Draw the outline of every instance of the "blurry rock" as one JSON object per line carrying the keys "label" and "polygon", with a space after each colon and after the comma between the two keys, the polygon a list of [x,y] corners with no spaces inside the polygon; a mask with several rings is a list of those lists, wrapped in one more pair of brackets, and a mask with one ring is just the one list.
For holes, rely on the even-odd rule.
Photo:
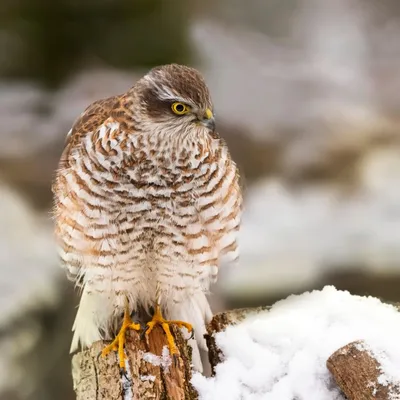
{"label": "blurry rock", "polygon": [[19,399],[46,399],[61,398],[53,391],[52,396],[33,396],[42,386],[46,388],[44,392],[48,393],[51,387],[58,384],[58,390],[63,387],[60,379],[56,379],[57,374],[64,374],[62,380],[68,382],[64,387],[70,387],[68,371],[65,366],[69,362],[67,349],[70,341],[70,332],[74,307],[74,297],[67,293],[61,282],[62,272],[58,265],[53,238],[52,225],[47,216],[37,213],[14,191],[2,182],[0,186],[0,356],[0,397],[5,395]]}
{"label": "blurry rock", "polygon": [[[306,291],[319,290],[328,285],[332,285],[339,290],[346,290],[355,295],[376,297],[385,302],[392,303],[398,303],[400,299],[399,291],[400,281],[400,273],[395,273],[383,274],[378,271],[366,271],[364,265],[348,265],[344,269],[342,265],[336,270],[333,264],[330,270],[320,275],[316,276],[311,280],[309,275],[303,280],[300,278],[302,265],[298,265],[300,269],[297,276],[301,279],[294,284],[276,286],[278,287],[271,286],[272,290],[266,287],[264,291],[252,291],[251,288],[233,293],[229,292],[225,298],[226,309],[234,309],[240,307],[256,307],[262,305],[271,305],[278,301],[283,299],[292,294],[300,294]],[[281,275],[285,278],[285,273]]]}
{"label": "blurry rock", "polygon": [[345,269],[340,268],[339,271],[335,271],[334,265],[330,272],[324,275],[318,284],[318,288],[321,288],[326,285],[333,285],[340,290],[347,290],[353,294],[373,296],[381,299],[386,302],[398,303],[400,299],[399,289],[400,285],[400,275],[397,270],[390,273],[382,274],[379,270],[375,271],[366,271],[363,266],[350,265]]}
{"label": "blurry rock", "polygon": [[[370,119],[366,118],[364,120],[360,119],[322,122],[310,121],[310,127],[308,131],[301,131],[292,134],[292,138],[288,140],[282,159],[281,175],[294,185],[298,187],[305,184],[319,184],[334,183],[351,190],[359,186],[359,169],[365,155],[379,148],[392,147],[400,142],[399,124],[384,118],[375,118]],[[318,138],[318,131],[321,137]]]}
{"label": "blurry rock", "polygon": [[246,128],[229,124],[222,121],[218,126],[218,131],[226,141],[228,145],[233,158],[239,167],[245,186],[249,183],[259,178],[273,175],[279,173],[283,154],[285,147],[285,143],[276,139],[257,140],[250,134]]}
{"label": "blurry rock", "polygon": [[48,135],[47,130],[43,128],[48,117],[47,113],[43,113],[46,108],[51,108],[51,99],[49,95],[38,86],[25,83],[12,83],[4,80],[0,82],[0,117],[2,122],[0,130],[0,137],[2,144],[0,147],[0,158],[12,158],[16,156],[23,157],[27,154],[33,153],[43,145],[48,139]]}
{"label": "blurry rock", "polygon": [[75,310],[76,301],[72,287],[59,280],[53,283],[59,293],[58,300],[52,304],[40,304],[25,310],[0,328],[0,370],[1,374],[0,385],[0,399],[41,400],[74,400],[75,396],[72,389],[72,382],[69,349],[72,335],[71,331]]}

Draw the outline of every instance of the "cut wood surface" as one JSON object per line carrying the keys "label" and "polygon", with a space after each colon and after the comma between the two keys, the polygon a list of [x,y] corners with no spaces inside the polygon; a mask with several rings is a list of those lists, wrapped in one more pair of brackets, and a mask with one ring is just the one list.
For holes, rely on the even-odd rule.
{"label": "cut wood surface", "polygon": [[137,332],[129,331],[127,335],[126,351],[128,368],[124,374],[120,372],[118,361],[116,353],[112,352],[105,357],[101,357],[101,351],[109,343],[101,341],[95,343],[88,349],[73,356],[72,363],[73,382],[77,400],[123,400],[127,399],[138,400],[153,399],[172,400],[188,400],[197,399],[197,394],[190,383],[191,375],[191,349],[178,328],[172,325],[171,330],[175,338],[180,354],[175,361],[170,357],[167,348],[167,343],[165,335],[161,328],[157,326],[150,334],[148,340],[140,338]]}
{"label": "cut wood surface", "polygon": [[400,381],[386,383],[378,378],[382,376],[381,366],[368,349],[368,347],[363,341],[356,341],[345,346],[336,351],[327,361],[327,367],[335,379],[338,385],[349,400],[387,400],[400,399]]}

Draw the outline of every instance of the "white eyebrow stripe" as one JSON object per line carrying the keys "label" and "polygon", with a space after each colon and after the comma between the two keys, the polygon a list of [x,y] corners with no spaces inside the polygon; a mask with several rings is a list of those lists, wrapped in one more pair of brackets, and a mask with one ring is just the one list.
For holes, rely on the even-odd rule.
{"label": "white eyebrow stripe", "polygon": [[163,85],[160,86],[151,76],[146,76],[145,79],[157,90],[157,94],[160,99],[161,100],[166,101],[171,100],[184,103],[189,105],[193,105],[192,101],[189,100],[177,95],[169,88]]}
{"label": "white eyebrow stripe", "polygon": [[157,91],[161,99],[171,99],[176,97],[176,96],[171,90],[171,89],[164,86],[160,86],[151,76],[146,76],[145,78]]}

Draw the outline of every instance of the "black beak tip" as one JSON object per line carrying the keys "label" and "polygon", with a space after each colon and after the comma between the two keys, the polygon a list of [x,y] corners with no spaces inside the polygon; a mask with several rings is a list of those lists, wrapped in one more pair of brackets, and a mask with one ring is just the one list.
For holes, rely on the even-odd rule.
{"label": "black beak tip", "polygon": [[212,117],[212,119],[207,119],[209,120],[204,121],[205,126],[213,132],[215,131],[216,127],[215,121]]}

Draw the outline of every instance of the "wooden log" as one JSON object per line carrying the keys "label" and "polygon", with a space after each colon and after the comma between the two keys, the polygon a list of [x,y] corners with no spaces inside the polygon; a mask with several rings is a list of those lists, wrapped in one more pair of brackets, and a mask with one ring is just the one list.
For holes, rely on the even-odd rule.
{"label": "wooden log", "polygon": [[[190,382],[192,376],[191,357],[191,350],[179,329],[172,325],[171,330],[174,336],[180,355],[174,364],[166,353],[167,343],[165,335],[161,328],[157,327],[152,331],[148,340],[140,338],[139,333],[132,331],[128,332],[125,350],[128,359],[127,364],[127,370],[125,374],[120,372],[116,353],[112,352],[106,357],[101,357],[101,351],[108,343],[101,341],[95,343],[89,348],[73,356],[72,363],[72,372],[74,388],[78,400],[144,400],[148,399],[177,400],[190,400],[197,399],[198,395]],[[222,355],[216,344],[214,334],[223,330],[229,325],[234,325],[242,321],[245,317],[268,309],[268,307],[261,307],[257,308],[239,309],[216,314],[208,326],[206,338],[209,349],[209,357],[213,371],[215,367],[222,359]]]}
{"label": "wooden log", "polygon": [[146,338],[141,339],[138,333],[133,331],[128,331],[125,351],[128,359],[126,373],[120,372],[117,356],[114,351],[105,357],[101,357],[101,351],[108,343],[101,341],[95,343],[88,349],[73,356],[72,363],[72,372],[74,388],[77,400],[144,400],[148,399],[177,400],[190,400],[198,398],[197,393],[190,383],[191,375],[191,350],[179,329],[172,325],[171,331],[174,336],[180,354],[174,361],[169,355],[165,334],[159,326],[150,333],[148,341]]}
{"label": "wooden log", "polygon": [[223,359],[223,355],[221,351],[218,347],[215,340],[215,334],[219,332],[224,331],[227,327],[231,325],[235,325],[242,321],[247,317],[270,309],[269,305],[264,307],[250,308],[245,308],[228,311],[219,313],[215,315],[207,327],[207,333],[205,336],[206,341],[209,352],[209,359],[211,366],[212,371],[212,375],[215,375],[215,369],[216,365],[220,363]]}
{"label": "wooden log", "polygon": [[341,348],[331,355],[327,361],[327,367],[334,377],[336,382],[346,396],[350,400],[387,400],[400,398],[400,381],[383,384],[379,379],[382,373],[380,364],[374,357],[368,349],[364,342],[360,341],[355,341]]}
{"label": "wooden log", "polygon": [[[180,354],[174,364],[166,351],[167,343],[165,335],[160,327],[156,327],[150,335],[149,340],[141,339],[137,332],[129,332],[126,347],[126,352],[128,359],[128,367],[125,374],[121,374],[119,369],[117,355],[113,352],[105,358],[101,356],[101,351],[108,343],[101,341],[94,343],[90,348],[75,355],[72,361],[72,367],[74,387],[78,400],[139,400],[143,399],[188,400],[197,399],[198,395],[190,382],[192,374],[191,361],[191,350],[179,329],[172,325],[171,330],[175,338]],[[327,366],[333,375],[338,385],[349,400],[389,400],[400,397],[400,382],[391,382],[386,385],[378,380],[381,374],[380,364],[366,348],[362,341],[351,343],[336,351],[327,361]],[[238,324],[246,318],[269,309],[269,307],[239,309],[220,313],[214,316],[207,328],[206,340],[209,350],[209,359],[214,375],[216,365],[223,361],[223,355],[215,340],[215,334],[224,330],[229,326]]]}

